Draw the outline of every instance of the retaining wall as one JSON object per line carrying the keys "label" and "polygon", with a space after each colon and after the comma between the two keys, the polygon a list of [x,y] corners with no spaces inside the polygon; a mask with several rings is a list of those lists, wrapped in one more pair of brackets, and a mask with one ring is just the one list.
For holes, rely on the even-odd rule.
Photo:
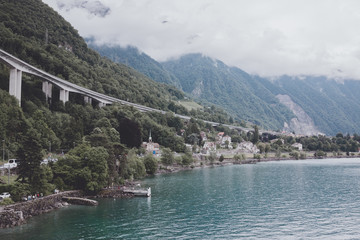
{"label": "retaining wall", "polygon": [[26,220],[33,216],[35,216],[51,211],[51,210],[60,208],[64,206],[63,204],[62,197],[69,196],[74,197],[78,197],[82,195],[80,191],[67,191],[63,192],[28,201],[5,206],[1,212],[0,210],[0,228],[7,228],[17,226],[26,223]]}

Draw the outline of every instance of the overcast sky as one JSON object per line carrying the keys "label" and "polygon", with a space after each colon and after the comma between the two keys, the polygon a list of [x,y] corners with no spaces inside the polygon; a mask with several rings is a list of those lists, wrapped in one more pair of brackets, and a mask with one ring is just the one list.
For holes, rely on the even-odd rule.
{"label": "overcast sky", "polygon": [[[122,46],[132,45],[159,61],[175,58],[187,53],[200,53],[220,60],[231,66],[236,66],[252,74],[257,74],[262,76],[295,75],[325,75],[329,77],[360,79],[360,1],[352,0],[210,0],[73,0],[42,0],[57,11],[78,30],[83,37],[95,37],[100,43],[118,44]],[[94,11],[100,8],[104,8],[102,12]],[[106,12],[107,8],[111,10]]]}

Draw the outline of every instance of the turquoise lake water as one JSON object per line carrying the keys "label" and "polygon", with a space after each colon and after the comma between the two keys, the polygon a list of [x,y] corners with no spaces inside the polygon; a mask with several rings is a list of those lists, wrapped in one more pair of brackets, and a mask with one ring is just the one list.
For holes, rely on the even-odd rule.
{"label": "turquoise lake water", "polygon": [[12,229],[0,230],[0,239],[104,239],[360,239],[360,159],[329,159],[323,160],[288,161],[262,163],[254,165],[238,165],[199,169],[147,178],[142,185],[151,187],[153,196],[149,198],[117,199],[102,199],[97,207],[71,206],[29,219],[28,224]]}

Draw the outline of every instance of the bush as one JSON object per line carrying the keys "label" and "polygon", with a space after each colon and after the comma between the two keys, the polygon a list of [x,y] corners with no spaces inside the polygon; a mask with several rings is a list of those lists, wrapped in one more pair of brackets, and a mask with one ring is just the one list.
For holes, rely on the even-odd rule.
{"label": "bush", "polygon": [[314,157],[321,158],[325,157],[328,155],[326,153],[320,150],[314,153]]}
{"label": "bush", "polygon": [[10,190],[11,198],[15,201],[19,201],[23,198],[21,197],[27,196],[31,194],[31,186],[29,184],[17,182],[13,185],[11,192]]}
{"label": "bush", "polygon": [[146,172],[147,173],[151,175],[155,174],[158,168],[158,163],[154,156],[151,154],[147,154],[144,159],[144,163]]}
{"label": "bush", "polygon": [[255,154],[254,153],[253,158],[256,159],[260,160],[261,159],[261,155],[259,154]]}
{"label": "bush", "polygon": [[302,152],[301,154],[300,152],[300,159],[306,159],[307,157],[306,153]]}
{"label": "bush", "polygon": [[9,184],[5,184],[7,185],[0,185],[0,193],[5,192],[11,192],[11,191],[13,187],[13,185]]}
{"label": "bush", "polygon": [[233,158],[235,162],[236,163],[237,163],[241,162],[242,158],[241,160],[241,155],[237,154],[233,156]]}
{"label": "bush", "polygon": [[299,159],[299,152],[295,151],[291,152],[288,154],[293,157],[297,160]]}
{"label": "bush", "polygon": [[169,148],[166,148],[162,149],[162,151],[161,162],[165,165],[170,165],[174,163],[175,159],[174,160],[174,155],[170,149]]}
{"label": "bush", "polygon": [[0,205],[7,205],[12,204],[15,202],[10,198],[7,198],[3,199],[0,203]]}
{"label": "bush", "polygon": [[188,153],[185,153],[182,157],[182,165],[188,166],[189,165],[193,162],[192,154],[187,152]]}

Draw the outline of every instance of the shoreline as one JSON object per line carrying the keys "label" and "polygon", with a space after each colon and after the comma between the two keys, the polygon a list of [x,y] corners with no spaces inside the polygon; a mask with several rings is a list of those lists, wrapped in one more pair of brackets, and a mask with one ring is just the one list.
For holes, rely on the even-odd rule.
{"label": "shoreline", "polygon": [[[133,198],[134,194],[125,193],[124,189],[128,187],[133,187],[143,183],[143,179],[138,180],[129,181],[124,184],[110,188],[105,188],[96,195],[92,196],[86,196],[78,190],[61,192],[56,194],[52,194],[35,200],[23,202],[18,202],[14,204],[2,206],[0,208],[0,229],[11,228],[25,224],[26,224],[27,219],[67,206],[68,204],[64,202],[62,198],[65,196],[70,196],[95,198]],[[296,161],[315,159],[321,160],[324,159],[360,158],[360,156],[352,156],[320,157],[308,157],[304,159],[286,158],[263,158],[261,159],[251,158],[237,162],[233,159],[226,159],[222,162],[217,161],[212,164],[208,162],[200,161],[195,165],[183,166],[179,165],[161,166],[159,170],[154,176],[165,174],[177,173],[178,172],[204,168],[226,166],[231,165],[254,164],[264,162],[287,161],[291,160]],[[148,178],[153,175],[147,175]]]}
{"label": "shoreline", "polygon": [[[289,161],[289,160],[294,161],[298,161],[315,159],[319,160],[326,159],[332,159],[355,158],[360,158],[359,154],[353,156],[333,156],[329,157],[327,156],[321,157],[317,157],[311,156],[304,159],[297,159],[292,157],[288,158],[279,158],[273,157],[257,159],[258,158],[250,158],[237,162],[233,159],[232,158],[226,159],[222,162],[217,161],[212,164],[208,162],[204,163],[206,164],[201,164],[205,161],[200,161],[200,164],[194,165],[185,166],[177,165],[162,166],[162,168],[153,175],[155,176],[165,174],[175,173],[177,172],[189,170],[209,167],[213,167],[230,165],[234,165],[253,164],[264,162]],[[146,176],[150,176],[152,175],[148,175]]]}

